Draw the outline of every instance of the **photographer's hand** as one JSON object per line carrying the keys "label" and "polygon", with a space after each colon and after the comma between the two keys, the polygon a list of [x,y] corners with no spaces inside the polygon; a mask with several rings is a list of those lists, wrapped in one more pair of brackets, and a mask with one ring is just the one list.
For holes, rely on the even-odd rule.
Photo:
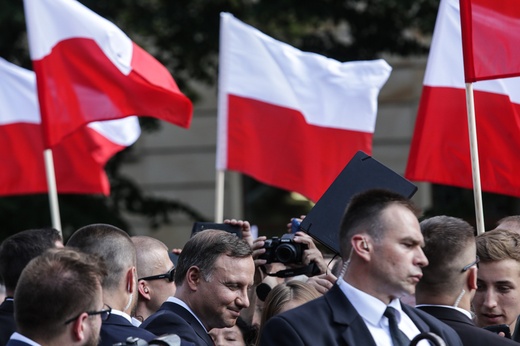
{"label": "photographer's hand", "polygon": [[294,238],[294,242],[303,244],[307,245],[308,248],[303,252],[302,261],[303,264],[308,265],[312,262],[315,262],[319,269],[322,274],[326,273],[328,268],[326,261],[325,261],[321,252],[316,246],[312,238],[307,234],[300,231],[296,233]]}
{"label": "photographer's hand", "polygon": [[331,288],[333,287],[333,285],[337,280],[337,279],[333,274],[329,273],[325,274],[323,274],[316,276],[310,277],[306,282],[310,285],[314,287],[319,293],[324,294]]}
{"label": "photographer's hand", "polygon": [[241,228],[242,239],[246,241],[250,246],[252,249],[253,247],[253,238],[251,230],[250,223],[247,221],[232,219],[228,219],[224,220],[224,223],[233,225],[238,226]]}

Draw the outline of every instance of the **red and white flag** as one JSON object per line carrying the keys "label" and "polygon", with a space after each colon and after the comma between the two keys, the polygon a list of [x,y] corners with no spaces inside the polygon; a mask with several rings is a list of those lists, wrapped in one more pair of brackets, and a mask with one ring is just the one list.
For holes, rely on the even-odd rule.
{"label": "red and white flag", "polygon": [[380,90],[390,75],[391,67],[383,60],[350,62],[342,63],[317,54],[304,52],[270,37],[238,20],[228,13],[221,13],[220,41],[217,170],[232,170],[244,173],[264,183],[300,193],[314,201],[318,200],[357,151],[362,150],[370,155],[377,114],[377,98]]}
{"label": "red and white flag", "polygon": [[45,148],[53,147],[65,137],[89,122],[116,119],[132,115],[155,117],[185,127],[189,127],[192,115],[192,105],[189,99],[181,93],[168,70],[154,58],[137,45],[114,24],[99,16],[75,0],[24,0],[24,4],[30,51],[33,66],[37,76],[38,95],[40,101]]}
{"label": "red and white flag", "polygon": [[[36,90],[35,73],[0,59],[0,196],[48,193],[43,153],[44,149],[40,116]],[[70,135],[53,148],[53,153],[58,193],[97,194],[109,194],[110,186],[104,170],[105,164],[114,154],[135,142],[141,133],[137,117],[128,117],[123,119],[91,123]]]}
{"label": "red and white flag", "polygon": [[460,0],[462,37],[465,74],[466,82],[520,76],[520,26],[520,2],[516,0]]}
{"label": "red and white flag", "polygon": [[[459,0],[441,0],[425,75],[423,89],[405,176],[410,180],[423,181],[472,189],[473,184],[468,131],[460,19]],[[473,83],[479,154],[481,185],[483,191],[516,196],[520,196],[520,180],[517,175],[520,170],[520,162],[517,158],[520,148],[520,78],[509,78]],[[488,21],[496,21],[501,18],[488,17]],[[496,64],[500,64],[504,61],[497,57]]]}

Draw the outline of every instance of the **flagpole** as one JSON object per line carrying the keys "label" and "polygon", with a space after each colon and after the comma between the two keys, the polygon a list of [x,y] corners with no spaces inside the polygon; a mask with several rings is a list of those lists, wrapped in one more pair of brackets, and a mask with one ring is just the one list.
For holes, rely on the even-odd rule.
{"label": "flagpole", "polygon": [[470,143],[470,147],[472,168],[473,186],[475,207],[476,217],[477,235],[483,234],[485,230],[484,222],[482,198],[478,150],[478,146],[476,128],[476,122],[474,102],[473,83],[466,83],[466,96],[468,120],[468,124]]}
{"label": "flagpole", "polygon": [[53,160],[52,149],[45,149],[44,152],[45,169],[46,173],[48,189],[48,194],[50,206],[52,224],[53,228],[59,231],[60,235],[62,235],[61,229],[61,225],[58,200],[56,180]]}
{"label": "flagpole", "polygon": [[223,221],[224,198],[224,185],[225,181],[224,170],[217,170],[216,172],[215,207],[215,222],[220,223],[224,222]]}

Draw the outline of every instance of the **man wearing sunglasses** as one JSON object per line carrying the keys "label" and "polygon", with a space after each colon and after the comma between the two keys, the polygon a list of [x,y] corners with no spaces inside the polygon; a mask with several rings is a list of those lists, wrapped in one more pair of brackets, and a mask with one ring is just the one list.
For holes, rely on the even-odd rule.
{"label": "man wearing sunglasses", "polygon": [[156,312],[159,308],[169,297],[175,295],[176,287],[174,281],[175,268],[169,256],[168,247],[162,242],[152,237],[144,236],[133,236],[132,241],[136,247],[137,259],[138,293],[137,305],[133,317],[142,322],[151,315]]}
{"label": "man wearing sunglasses", "polygon": [[497,345],[518,345],[517,343],[476,326],[472,320],[471,303],[477,289],[477,268],[479,264],[479,258],[476,254],[475,230],[472,226],[462,219],[446,216],[437,216],[422,221],[420,225],[425,243],[423,250],[428,259],[429,265],[423,269],[423,276],[416,288],[416,297],[417,307],[447,324],[457,332],[464,345],[480,346]]}
{"label": "man wearing sunglasses", "polygon": [[18,332],[13,334],[7,344],[8,346],[39,345],[45,346],[49,345],[96,346],[99,340],[99,334],[102,321],[110,316],[110,307],[104,305],[101,284],[106,276],[106,269],[104,263],[97,257],[81,253],[75,250],[63,249],[51,249],[31,261],[24,269],[19,280],[15,294],[15,315]]}

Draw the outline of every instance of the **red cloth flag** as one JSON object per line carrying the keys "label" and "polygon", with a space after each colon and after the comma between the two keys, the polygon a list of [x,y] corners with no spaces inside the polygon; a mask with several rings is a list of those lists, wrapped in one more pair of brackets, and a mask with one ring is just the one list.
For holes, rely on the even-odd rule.
{"label": "red cloth flag", "polygon": [[[36,78],[33,72],[14,65],[0,58],[0,162],[2,166],[0,170],[0,196],[48,193],[43,153],[44,149],[40,116],[36,90]],[[141,133],[137,117],[128,117],[123,119],[92,123],[76,131],[53,148],[53,153],[58,193],[97,194],[109,195],[110,185],[104,170],[105,164],[114,154],[135,142]]]}
{"label": "red cloth flag", "polygon": [[314,201],[318,200],[357,151],[361,150],[370,154],[377,113],[377,95],[390,75],[391,67],[383,60],[351,62],[343,63],[316,54],[304,52],[272,38],[236,19],[231,14],[223,13],[221,17],[221,43],[220,47],[217,169],[241,172],[267,184],[300,193]]}
{"label": "red cloth flag", "polygon": [[163,65],[134,43],[114,24],[99,16],[75,0],[24,0],[30,52],[37,78],[38,96],[40,101],[45,147],[52,147],[68,135],[89,122],[116,119],[132,115],[151,116],[185,127],[189,127],[192,115],[192,105],[189,99],[181,93],[171,75]]}
{"label": "red cloth flag", "polygon": [[[465,90],[459,6],[458,0],[441,0],[424,79],[424,83],[412,142],[405,177],[414,181],[423,181],[472,189],[472,177]],[[482,81],[474,84],[475,111],[477,128],[481,184],[483,191],[516,196],[520,196],[520,181],[517,176],[520,171],[520,160],[516,159],[520,150],[520,77]]]}
{"label": "red cloth flag", "polygon": [[465,78],[466,82],[520,76],[520,2],[516,0],[460,0],[460,8]]}

